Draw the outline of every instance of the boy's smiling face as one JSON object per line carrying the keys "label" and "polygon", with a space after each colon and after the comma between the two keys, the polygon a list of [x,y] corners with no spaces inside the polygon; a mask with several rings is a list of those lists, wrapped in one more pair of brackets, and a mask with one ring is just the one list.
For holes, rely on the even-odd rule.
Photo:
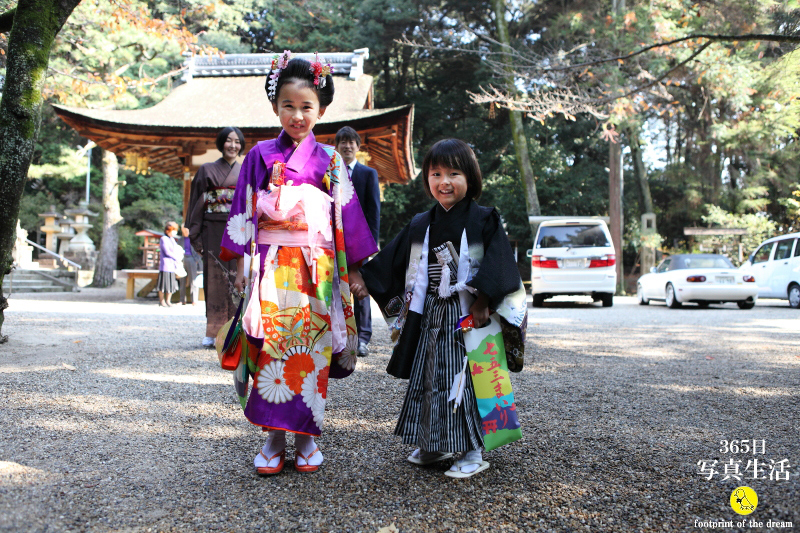
{"label": "boy's smiling face", "polygon": [[468,186],[466,176],[463,171],[457,169],[435,165],[431,167],[428,172],[428,183],[431,193],[436,200],[447,210],[466,197]]}

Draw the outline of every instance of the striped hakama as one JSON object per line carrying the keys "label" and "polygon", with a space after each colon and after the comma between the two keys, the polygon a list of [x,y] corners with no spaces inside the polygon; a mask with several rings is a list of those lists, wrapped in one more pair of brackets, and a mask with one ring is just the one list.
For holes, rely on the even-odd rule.
{"label": "striped hakama", "polygon": [[[394,434],[400,436],[403,443],[416,445],[424,451],[449,452],[469,451],[483,448],[480,425],[481,420],[471,379],[467,381],[461,406],[453,414],[453,403],[447,401],[452,383],[463,366],[463,359],[466,354],[461,333],[453,334],[461,313],[458,294],[443,299],[437,294],[442,268],[439,264],[431,263],[428,267],[428,289],[425,300],[420,336],[413,362],[409,384]],[[456,284],[457,259],[450,262],[451,284]]]}

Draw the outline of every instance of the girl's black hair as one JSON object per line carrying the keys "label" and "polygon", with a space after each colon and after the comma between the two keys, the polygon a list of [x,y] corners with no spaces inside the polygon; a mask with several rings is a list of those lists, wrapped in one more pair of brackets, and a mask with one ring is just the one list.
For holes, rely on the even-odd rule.
{"label": "girl's black hair", "polygon": [[453,168],[464,172],[468,186],[466,197],[476,200],[480,197],[482,190],[482,174],[473,150],[463,141],[453,138],[440,140],[432,146],[426,155],[423,162],[423,177],[422,182],[424,190],[429,197],[433,198],[428,181],[428,175],[431,168],[436,166]]}
{"label": "girl's black hair", "polygon": [[[332,74],[325,76],[325,86],[321,88],[314,84],[314,75],[311,69],[311,63],[305,59],[299,58],[294,58],[289,61],[286,67],[281,72],[277,82],[274,98],[270,100],[276,103],[282,87],[285,83],[293,80],[301,82],[303,86],[311,88],[316,91],[319,101],[320,107],[324,108],[331,104],[334,94],[334,87]],[[265,89],[268,93],[270,76],[272,71],[268,74]]]}
{"label": "girl's black hair", "polygon": [[219,151],[224,153],[224,145],[229,136],[231,132],[235,132],[239,138],[240,144],[240,150],[238,155],[242,155],[245,150],[245,141],[242,131],[235,127],[226,127],[221,129],[217,136],[216,141],[216,146]]}

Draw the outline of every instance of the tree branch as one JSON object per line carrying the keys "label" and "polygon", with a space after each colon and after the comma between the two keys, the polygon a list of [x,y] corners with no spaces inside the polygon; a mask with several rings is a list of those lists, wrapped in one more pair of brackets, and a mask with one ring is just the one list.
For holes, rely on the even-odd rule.
{"label": "tree branch", "polygon": [[[566,71],[595,66],[607,63],[627,60],[657,48],[673,46],[682,42],[699,39],[706,39],[709,44],[713,42],[764,41],[795,43],[800,44],[800,35],[758,34],[732,35],[700,34],[694,34],[671,40],[652,44],[625,55],[604,58],[571,65],[548,67],[537,67],[538,62],[513,48],[498,42],[492,38],[470,30],[478,40],[506,49],[496,52],[458,47],[448,47],[446,50],[464,53],[480,54],[487,57],[493,55],[508,55],[518,63],[523,62],[529,64],[531,68],[541,73]],[[405,36],[401,39],[395,40],[398,44],[420,48],[432,49],[437,47],[432,44],[421,44],[410,40]],[[567,53],[584,47],[579,46]]]}
{"label": "tree branch", "polygon": [[628,92],[622,95],[599,100],[595,104],[601,104],[608,103],[612,101],[627,97],[647,89],[659,83],[677,69],[693,60],[696,57],[712,44],[712,40],[704,44],[688,58],[680,62],[649,83],[639,87],[635,88]]}

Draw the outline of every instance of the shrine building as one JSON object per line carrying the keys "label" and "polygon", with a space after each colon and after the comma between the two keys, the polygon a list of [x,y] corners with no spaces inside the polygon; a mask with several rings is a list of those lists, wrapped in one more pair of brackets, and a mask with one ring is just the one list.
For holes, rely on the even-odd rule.
{"label": "shrine building", "polygon": [[[215,161],[222,156],[214,145],[217,134],[222,127],[235,126],[242,130],[249,150],[259,141],[276,138],[282,129],[263,88],[274,54],[227,54],[223,57],[195,56],[188,60],[182,83],[160,102],[149,108],[129,110],[92,109],[54,105],[56,114],[81,135],[93,141],[102,148],[136,163],[139,168],[162,172],[184,182],[184,216],[187,208],[191,179],[202,164]],[[363,140],[359,159],[377,170],[381,183],[407,183],[416,173],[412,150],[413,105],[382,109],[374,109],[373,77],[363,73],[363,63],[369,56],[369,50],[365,48],[348,53],[319,54],[320,60],[333,68],[335,95],[333,102],[313,129],[318,142],[332,145],[336,131],[347,125],[358,131]],[[313,60],[313,54],[296,54],[293,56]]]}

